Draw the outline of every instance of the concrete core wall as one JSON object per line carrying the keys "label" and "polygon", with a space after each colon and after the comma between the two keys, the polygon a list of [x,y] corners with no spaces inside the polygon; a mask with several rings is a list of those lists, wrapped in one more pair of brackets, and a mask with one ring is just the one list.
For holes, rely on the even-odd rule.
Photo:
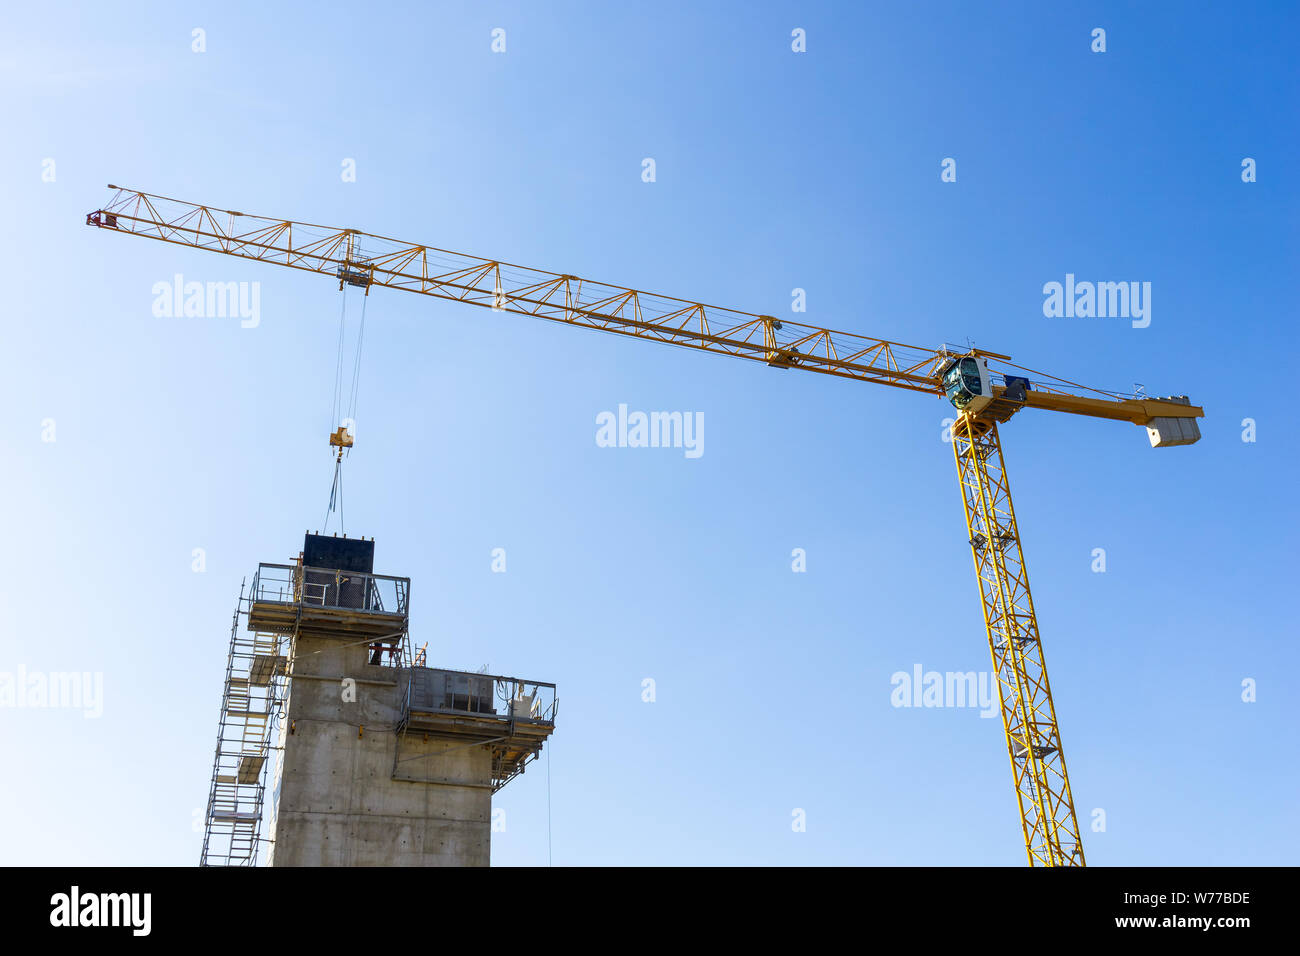
{"label": "concrete core wall", "polygon": [[[348,646],[338,639],[299,634],[294,657],[283,740],[271,796],[274,817],[268,828],[273,840],[266,863],[275,866],[488,866],[490,861],[491,755],[487,748],[410,733],[399,741],[394,729],[406,689],[406,670],[369,664],[366,645]],[[345,677],[356,681],[352,690],[344,686]]]}

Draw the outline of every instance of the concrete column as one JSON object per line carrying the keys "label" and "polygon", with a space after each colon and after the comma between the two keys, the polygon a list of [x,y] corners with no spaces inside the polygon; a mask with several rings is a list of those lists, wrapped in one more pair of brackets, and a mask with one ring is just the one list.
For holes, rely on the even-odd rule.
{"label": "concrete column", "polygon": [[[274,840],[267,863],[276,866],[487,866],[490,860],[491,756],[488,747],[409,734],[399,744],[395,730],[406,688],[406,670],[369,664],[366,645],[348,646],[338,638],[300,634],[295,649],[287,708],[286,731],[270,795],[275,814],[269,830]],[[345,677],[355,682],[345,693]]]}

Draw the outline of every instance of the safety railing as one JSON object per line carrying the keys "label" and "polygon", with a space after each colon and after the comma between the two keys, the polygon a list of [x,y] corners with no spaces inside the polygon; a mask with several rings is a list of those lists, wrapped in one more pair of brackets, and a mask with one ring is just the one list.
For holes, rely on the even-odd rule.
{"label": "safety railing", "polygon": [[411,669],[406,698],[405,713],[443,714],[549,724],[554,723],[558,705],[555,684],[487,674],[417,667]]}
{"label": "safety railing", "polygon": [[251,599],[254,603],[300,604],[326,608],[336,608],[406,616],[408,612],[410,579],[384,575],[282,564],[260,563],[252,584]]}

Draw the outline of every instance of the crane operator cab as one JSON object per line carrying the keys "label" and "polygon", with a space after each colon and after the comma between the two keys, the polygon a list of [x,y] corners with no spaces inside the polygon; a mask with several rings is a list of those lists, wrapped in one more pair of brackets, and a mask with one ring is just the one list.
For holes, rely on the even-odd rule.
{"label": "crane operator cab", "polygon": [[1030,389],[1029,379],[1017,376],[1004,376],[1005,385],[995,385],[987,364],[987,359],[978,355],[969,354],[953,358],[941,371],[941,382],[944,393],[953,406],[973,418],[988,419],[1004,422],[1024,405],[1026,392]]}
{"label": "crane operator cab", "polygon": [[992,392],[989,373],[985,359],[970,356],[966,356],[952,360],[942,372],[942,385],[947,398],[956,409],[976,414],[989,404],[992,398]]}

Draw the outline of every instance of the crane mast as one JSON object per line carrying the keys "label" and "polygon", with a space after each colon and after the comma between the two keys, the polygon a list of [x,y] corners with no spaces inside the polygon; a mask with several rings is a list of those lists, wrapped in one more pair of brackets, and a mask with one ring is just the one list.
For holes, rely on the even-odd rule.
{"label": "crane mast", "polygon": [[996,422],[984,428],[964,416],[954,424],[952,441],[991,658],[1029,864],[1046,866],[1085,865],[1084,854],[1013,504]]}
{"label": "crane mast", "polygon": [[[247,215],[109,185],[116,192],[108,204],[87,215],[87,225],[331,276],[342,288],[382,286],[587,328],[762,362],[775,368],[798,369],[947,397],[959,413],[952,428],[953,448],[1027,855],[1030,866],[1084,866],[1085,858],[997,426],[1026,407],[1122,421],[1146,427],[1152,446],[1191,444],[1201,437],[1195,420],[1205,413],[1182,396],[1154,399],[1084,386],[1015,365],[1008,356],[979,349],[925,348],[747,313],[345,229]],[[340,456],[352,439],[341,429],[330,437]]]}

